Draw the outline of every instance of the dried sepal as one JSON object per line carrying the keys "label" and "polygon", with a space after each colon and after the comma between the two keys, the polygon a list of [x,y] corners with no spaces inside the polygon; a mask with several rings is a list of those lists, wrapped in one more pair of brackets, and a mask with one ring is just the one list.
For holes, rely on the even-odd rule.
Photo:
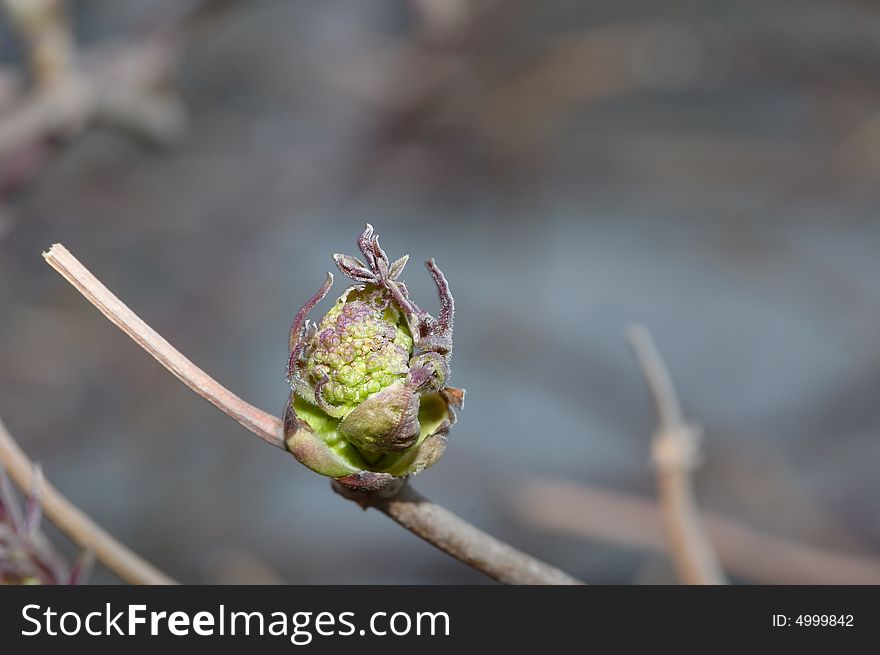
{"label": "dried sepal", "polygon": [[342,487],[350,491],[365,494],[372,494],[381,493],[396,488],[400,488],[397,482],[407,479],[395,477],[389,474],[363,470],[344,477],[335,478],[335,482]]}
{"label": "dried sepal", "polygon": [[335,254],[334,259],[341,272],[348,277],[358,282],[375,283],[375,277],[365,264],[355,257],[341,254]]}
{"label": "dried sepal", "polygon": [[5,470],[0,465],[0,584],[80,584],[88,574],[85,561],[71,568],[54,548],[40,529],[42,516],[41,495],[44,482],[41,469],[35,465],[31,491],[25,499],[23,511]]}
{"label": "dried sepal", "polygon": [[402,273],[409,259],[409,255],[404,255],[391,264],[389,271],[389,278],[392,280],[396,280]]}

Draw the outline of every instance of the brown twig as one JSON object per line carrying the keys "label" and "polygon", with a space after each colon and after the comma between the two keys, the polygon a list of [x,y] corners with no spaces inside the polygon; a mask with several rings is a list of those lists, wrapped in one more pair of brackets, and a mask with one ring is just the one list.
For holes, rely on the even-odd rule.
{"label": "brown twig", "polygon": [[652,460],[656,471],[663,522],[673,560],[680,579],[687,584],[725,584],[725,578],[714,552],[706,536],[700,520],[692,483],[692,474],[698,463],[699,432],[696,427],[685,422],[670,376],[657,351],[647,330],[641,326],[633,326],[627,332],[628,340],[641,367],[653,397],[658,417],[658,428],[653,437],[652,448]]}
{"label": "brown twig", "polygon": [[406,485],[388,498],[378,494],[352,491],[341,485],[334,484],[333,488],[341,495],[360,504],[363,508],[372,507],[383,513],[397,523],[424,540],[462,562],[505,584],[534,585],[579,585],[584,583],[552,566],[532,557],[489,535],[442,507],[430,501],[414,489]]}
{"label": "brown twig", "polygon": [[[43,510],[52,522],[82,548],[90,550],[110,569],[122,579],[133,584],[165,585],[176,584],[173,580],[114,538],[56,490],[48,481],[42,481],[40,498]],[[0,420],[0,461],[19,488],[26,492],[34,487],[35,468]]]}
{"label": "brown twig", "polygon": [[[69,282],[106,317],[187,386],[243,426],[273,446],[285,449],[281,420],[247,403],[217,382],[178,351],[115,296],[62,245],[54,244],[43,256],[49,264]],[[357,501],[377,508],[399,524],[442,551],[500,581],[517,584],[579,584],[577,580],[560,571],[497,540],[444,509],[426,500],[412,489],[404,488],[395,498],[357,497]]]}
{"label": "brown twig", "polygon": [[61,244],[54,244],[43,256],[45,260],[107,318],[189,388],[243,426],[271,445],[285,450],[281,420],[251,405],[227,389],[194,364],[141,319],[111,292],[93,275]]}
{"label": "brown twig", "polygon": [[[660,552],[667,551],[660,510],[655,503],[636,495],[596,488],[571,482],[552,480],[534,480],[524,484],[514,495],[512,509],[517,517],[531,527],[550,532]],[[880,560],[873,557],[802,544],[777,536],[766,534],[739,522],[716,514],[701,512],[702,521],[721,562],[727,570],[752,581],[767,584],[880,584]]]}

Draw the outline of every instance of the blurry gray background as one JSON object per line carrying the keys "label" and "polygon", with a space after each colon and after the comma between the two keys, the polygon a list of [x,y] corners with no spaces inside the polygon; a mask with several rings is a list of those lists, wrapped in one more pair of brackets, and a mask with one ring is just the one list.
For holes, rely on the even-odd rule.
{"label": "blurry gray background", "polygon": [[[109,130],[93,129],[54,156],[31,184],[6,197],[0,228],[0,417],[62,492],[141,554],[184,582],[395,583],[482,583],[486,580],[373,512],[362,512],[289,456],[266,446],[179,384],[83,300],[39,256],[52,242],[62,242],[142,317],[204,369],[253,404],[280,413],[287,394],[284,373],[289,322],[332,266],[331,253],[356,251],[354,239],[367,220],[375,226],[389,255],[412,254],[405,278],[416,299],[433,298],[431,281],[419,262],[433,255],[448,276],[458,304],[452,384],[468,388],[468,401],[442,461],[415,481],[420,491],[496,535],[592,583],[667,582],[674,579],[665,558],[632,549],[533,532],[510,512],[509,492],[522,480],[539,475],[654,496],[648,456],[655,417],[622,333],[633,320],[648,325],[671,370],[687,414],[706,427],[705,462],[696,479],[700,504],[770,532],[815,545],[880,552],[880,220],[880,8],[871,2],[569,1],[448,2],[452,14],[425,12],[426,3],[392,0],[260,1],[234,3],[190,35],[177,82],[191,112],[189,132],[176,148],[156,151]],[[179,3],[85,1],[72,3],[80,42],[143,32]],[[5,31],[0,51],[10,63],[20,52]],[[100,568],[93,581],[116,580]]]}

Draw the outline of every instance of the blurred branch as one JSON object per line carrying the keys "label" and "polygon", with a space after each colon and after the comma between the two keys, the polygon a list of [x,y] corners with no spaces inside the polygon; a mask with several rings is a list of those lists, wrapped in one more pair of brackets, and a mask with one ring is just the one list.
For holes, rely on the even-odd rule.
{"label": "blurred branch", "polygon": [[[667,551],[660,510],[655,503],[635,495],[605,490],[569,482],[552,480],[535,480],[525,484],[514,497],[513,510],[518,518],[531,527],[550,532],[661,552]],[[791,540],[763,533],[739,522],[715,514],[703,512],[700,517],[722,564],[728,570],[752,581],[768,584],[880,584],[880,559],[801,544]]]}
{"label": "blurred branch", "polygon": [[66,16],[63,0],[2,0],[14,28],[23,38],[31,69],[37,83],[42,87],[47,87],[68,75],[73,66],[75,55],[74,41]]}
{"label": "blurred branch", "polygon": [[[115,296],[61,244],[54,244],[43,256],[49,264],[106,317],[188,387],[241,425],[272,445],[285,450],[282,423],[279,419],[247,403],[217,382],[178,351]],[[578,584],[577,580],[548,565],[497,540],[439,506],[429,502],[412,489],[404,488],[397,496],[389,498],[346,497],[377,508],[399,524],[442,551],[495,579],[512,584]]]}
{"label": "blurred branch", "polygon": [[67,75],[73,65],[74,55],[73,38],[64,8],[63,0],[3,0],[8,15],[14,26],[24,39],[30,66],[37,84],[45,88]]}
{"label": "blurred branch", "polygon": [[4,110],[0,117],[0,158],[8,157],[47,138],[74,136],[93,123],[104,123],[160,145],[170,145],[179,139],[186,126],[186,113],[181,100],[173,89],[172,79],[182,44],[182,32],[191,14],[176,17],[176,21],[144,38],[128,43],[108,41],[78,52],[64,11],[57,0],[3,0],[14,27],[22,34],[36,83],[35,89],[16,98],[4,98]]}
{"label": "blurred branch", "polygon": [[159,585],[176,584],[173,580],[114,538],[56,490],[48,481],[41,480],[39,485],[35,484],[35,467],[0,420],[0,461],[23,493],[32,488],[40,488],[40,500],[43,510],[52,522],[82,548],[90,550],[110,569],[128,583]]}
{"label": "blurred branch", "polygon": [[130,45],[108,44],[96,46],[84,55],[81,68],[52,84],[18,100],[12,108],[0,115],[0,157],[8,156],[46,138],[74,136],[93,123],[105,123],[160,145],[170,145],[178,139],[185,128],[186,118],[182,102],[171,90],[169,79],[172,70],[174,47],[163,38]]}
{"label": "blurred branch", "polygon": [[659,426],[653,437],[652,458],[656,473],[664,525],[670,548],[670,552],[681,580],[688,584],[723,584],[725,580],[716,556],[705,534],[699,515],[692,484],[692,474],[697,465],[700,434],[696,428],[684,421],[672,382],[647,330],[641,326],[633,326],[628,331],[627,336],[654,398]]}
{"label": "blurred branch", "polygon": [[466,32],[474,10],[474,3],[469,0],[409,0],[408,4],[414,16],[419,35],[425,40],[431,43],[448,43],[459,38],[462,33]]}
{"label": "blurred branch", "polygon": [[78,76],[54,85],[47,89],[41,90],[19,102],[14,109],[0,115],[0,157],[8,157],[47,137],[78,132],[93,116],[95,112],[94,97],[87,83]]}

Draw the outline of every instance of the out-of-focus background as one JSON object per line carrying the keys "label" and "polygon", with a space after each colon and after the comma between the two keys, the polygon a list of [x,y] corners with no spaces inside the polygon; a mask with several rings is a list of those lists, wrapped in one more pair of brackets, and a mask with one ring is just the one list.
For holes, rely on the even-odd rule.
{"label": "out-of-focus background", "polygon": [[[290,457],[263,444],[175,381],[46,266],[39,253],[61,241],[150,324],[216,378],[257,406],[280,413],[287,395],[284,373],[290,320],[332,267],[331,252],[355,252],[355,236],[369,220],[391,256],[413,255],[404,279],[417,299],[434,296],[429,276],[417,263],[433,255],[447,274],[458,304],[453,383],[469,390],[443,461],[416,480],[418,490],[499,537],[593,583],[672,582],[675,576],[664,554],[619,543],[539,530],[514,500],[524,481],[550,479],[655,498],[648,452],[655,419],[640,373],[625,345],[624,328],[635,320],[649,327],[671,371],[688,416],[705,427],[704,461],[695,481],[700,506],[768,534],[842,553],[878,554],[880,544],[880,7],[868,1],[652,2],[485,0],[258,0],[218,3],[185,28],[171,81],[187,109],[188,125],[162,148],[103,124],[39,149],[39,166],[20,176],[23,155],[3,161],[0,206],[0,417],[57,487],[135,550],[184,582],[395,583],[483,583],[485,578],[431,548],[374,512],[363,512]],[[79,51],[113,40],[135,42],[194,6],[192,2],[83,0],[68,3]],[[22,70],[23,49],[6,22],[0,30],[0,55],[7,70]],[[113,575],[99,567],[91,580],[113,583]]]}

